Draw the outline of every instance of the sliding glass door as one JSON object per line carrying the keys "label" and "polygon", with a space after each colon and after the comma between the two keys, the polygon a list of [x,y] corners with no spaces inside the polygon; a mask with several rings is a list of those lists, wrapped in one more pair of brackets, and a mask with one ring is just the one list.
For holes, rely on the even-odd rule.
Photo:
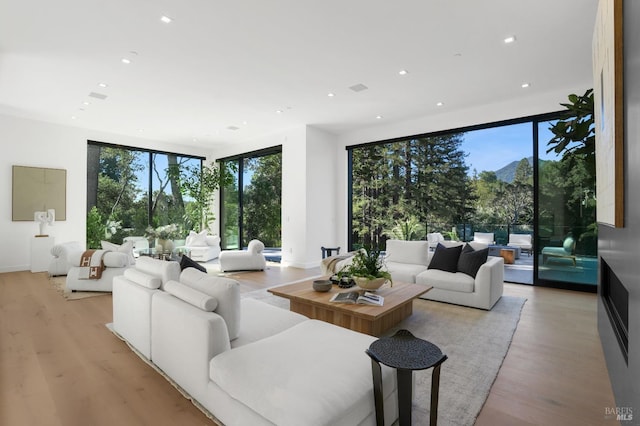
{"label": "sliding glass door", "polygon": [[572,155],[570,151],[564,150],[558,153],[550,149],[548,143],[554,136],[549,129],[556,121],[541,121],[538,125],[538,216],[536,233],[537,237],[537,279],[540,284],[571,288],[578,288],[582,286],[591,286],[595,289],[597,278],[597,230],[596,219],[595,174],[590,165],[589,157],[582,154]]}
{"label": "sliding glass door", "polygon": [[220,213],[223,238],[222,247],[226,249],[236,249],[246,247],[249,241],[253,239],[258,239],[264,243],[266,247],[277,248],[281,247],[281,198],[282,176],[282,159],[281,146],[270,149],[241,155],[235,157],[218,160],[229,170],[234,170],[232,183],[222,188]]}

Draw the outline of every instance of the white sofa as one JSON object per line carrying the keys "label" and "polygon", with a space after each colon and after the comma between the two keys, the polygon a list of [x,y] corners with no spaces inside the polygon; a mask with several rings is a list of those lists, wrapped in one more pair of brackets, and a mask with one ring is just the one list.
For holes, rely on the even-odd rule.
{"label": "white sofa", "polygon": [[199,233],[191,230],[185,241],[185,247],[188,251],[191,259],[198,262],[206,262],[214,259],[219,256],[221,251],[220,244],[220,237],[216,235],[208,235],[206,230]]}
{"label": "white sofa", "polygon": [[[234,280],[208,275],[192,268],[184,269],[176,282],[178,262],[165,262],[154,259],[141,259],[134,269],[115,279],[113,291],[114,331],[119,334],[225,425],[374,425],[375,421],[371,363],[364,351],[376,338],[316,320],[252,299],[240,299],[239,284]],[[392,424],[397,418],[396,380],[394,370],[383,367],[386,424]]]}
{"label": "white sofa", "polygon": [[221,252],[219,258],[220,270],[224,272],[233,271],[256,270],[264,270],[266,267],[266,260],[263,253],[264,245],[261,241],[255,239],[250,241],[246,250],[226,250]]}
{"label": "white sofa", "polygon": [[[504,278],[504,260],[500,257],[489,256],[485,264],[480,267],[475,278],[462,272],[448,272],[436,269],[428,269],[434,253],[429,251],[429,241],[416,241],[386,240],[385,264],[394,281],[414,283],[434,287],[419,297],[425,299],[439,301],[490,310],[503,294]],[[476,250],[487,248],[486,244],[470,241],[469,245]],[[440,243],[447,247],[466,244],[459,242],[444,241]],[[339,271],[344,265],[349,263],[350,259],[346,259],[336,264],[335,271]]]}
{"label": "white sofa", "polygon": [[75,241],[58,244],[54,246],[50,251],[54,256],[49,266],[49,276],[55,276],[66,275],[66,281],[65,288],[71,291],[84,291],[111,292],[113,278],[121,274],[135,262],[130,244],[125,244],[120,246],[103,241],[103,249],[112,250],[104,254],[103,260],[105,268],[102,272],[100,279],[84,279],[80,278],[81,273],[80,264],[81,256],[85,250],[80,243]]}

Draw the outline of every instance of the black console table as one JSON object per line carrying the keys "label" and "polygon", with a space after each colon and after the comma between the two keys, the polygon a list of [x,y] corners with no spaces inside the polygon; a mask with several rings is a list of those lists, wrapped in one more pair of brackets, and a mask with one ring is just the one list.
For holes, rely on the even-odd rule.
{"label": "black console table", "polygon": [[432,376],[430,414],[430,426],[437,426],[437,415],[440,371],[440,366],[447,358],[436,345],[424,340],[415,337],[407,330],[400,330],[390,337],[384,337],[372,343],[366,353],[372,358],[372,369],[377,426],[384,426],[384,414],[382,384],[382,376],[380,363],[396,369],[399,421],[400,426],[411,426],[412,394],[412,371],[433,368]]}

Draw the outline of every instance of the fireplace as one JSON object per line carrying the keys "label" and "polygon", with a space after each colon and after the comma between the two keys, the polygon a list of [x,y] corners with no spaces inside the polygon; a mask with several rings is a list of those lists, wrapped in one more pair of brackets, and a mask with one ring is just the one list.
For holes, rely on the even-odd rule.
{"label": "fireplace", "polygon": [[628,330],[629,294],[626,288],[606,262],[601,257],[601,296],[607,313],[621,350],[625,360],[628,365]]}

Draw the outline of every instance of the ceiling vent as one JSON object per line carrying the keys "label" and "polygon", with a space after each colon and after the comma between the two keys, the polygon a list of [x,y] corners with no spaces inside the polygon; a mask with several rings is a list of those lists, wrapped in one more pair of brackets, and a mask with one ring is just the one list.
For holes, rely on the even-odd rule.
{"label": "ceiling vent", "polygon": [[92,92],[89,95],[89,97],[96,98],[96,99],[105,100],[107,97],[108,96],[100,93]]}
{"label": "ceiling vent", "polygon": [[231,125],[233,126],[228,126],[227,129],[234,131],[239,130],[239,127],[235,126]]}
{"label": "ceiling vent", "polygon": [[355,92],[360,92],[368,89],[368,87],[363,84],[360,83],[349,87],[349,89],[350,89]]}

